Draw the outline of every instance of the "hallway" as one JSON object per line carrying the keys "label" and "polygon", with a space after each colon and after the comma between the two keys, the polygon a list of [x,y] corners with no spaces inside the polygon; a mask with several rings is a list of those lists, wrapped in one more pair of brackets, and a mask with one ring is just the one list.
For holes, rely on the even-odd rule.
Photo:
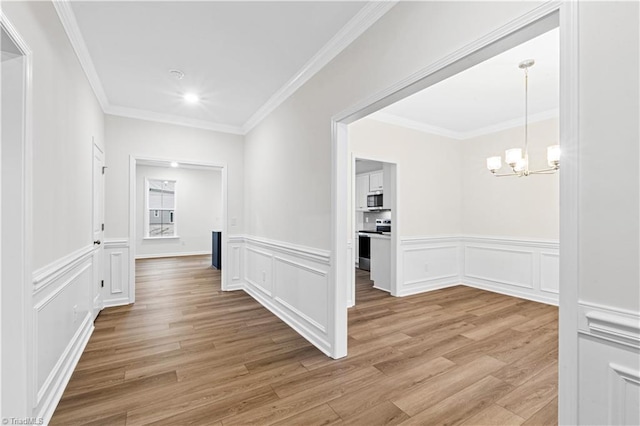
{"label": "hallway", "polygon": [[393,298],[371,287],[367,272],[357,271],[357,306],[349,311],[349,357],[332,361],[244,292],[220,292],[220,272],[211,269],[208,255],[136,261],[137,297],[136,305],[105,309],[96,320],[95,329],[50,424],[187,424],[275,424],[349,423],[366,425],[399,423],[534,424],[555,424],[557,416],[557,311],[554,307],[460,286],[404,298]]}

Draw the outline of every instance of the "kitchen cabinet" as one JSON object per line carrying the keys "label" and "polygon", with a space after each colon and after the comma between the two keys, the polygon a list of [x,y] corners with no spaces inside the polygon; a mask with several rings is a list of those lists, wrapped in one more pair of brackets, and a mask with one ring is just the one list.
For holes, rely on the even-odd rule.
{"label": "kitchen cabinet", "polygon": [[370,192],[381,191],[383,190],[383,171],[377,171],[379,172],[374,172],[370,173],[369,178],[369,190]]}
{"label": "kitchen cabinet", "polygon": [[370,182],[370,175],[368,174],[356,175],[356,211],[367,211],[367,196],[369,192]]}
{"label": "kitchen cabinet", "polygon": [[385,291],[390,292],[391,288],[391,272],[390,268],[391,246],[390,236],[386,235],[382,235],[372,234],[370,237],[370,278],[374,283],[373,287]]}

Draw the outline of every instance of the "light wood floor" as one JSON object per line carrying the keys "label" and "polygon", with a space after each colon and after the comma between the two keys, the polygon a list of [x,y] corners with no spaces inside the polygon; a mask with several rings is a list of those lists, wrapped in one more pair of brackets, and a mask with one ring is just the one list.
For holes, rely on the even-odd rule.
{"label": "light wood floor", "polygon": [[456,424],[473,425],[496,424],[557,424],[557,308],[462,286],[397,299],[372,288],[366,272],[357,271],[357,306],[349,311],[349,357],[332,361],[243,292],[221,293],[219,272],[209,268],[209,256],[137,261],[137,304],[130,306],[104,309],[96,321],[95,330],[52,419],[52,425],[79,424],[126,425],[155,423],[176,425],[187,424],[227,425],[262,424],[306,425],[339,423],[359,425],[394,424]]}

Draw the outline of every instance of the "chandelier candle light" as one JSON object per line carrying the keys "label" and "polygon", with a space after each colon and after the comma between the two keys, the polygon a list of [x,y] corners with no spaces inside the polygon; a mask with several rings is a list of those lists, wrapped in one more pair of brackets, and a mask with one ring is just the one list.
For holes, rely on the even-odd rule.
{"label": "chandelier candle light", "polygon": [[497,177],[514,176],[520,177],[535,174],[553,174],[559,169],[560,161],[560,149],[559,145],[552,145],[547,148],[547,160],[549,168],[537,170],[529,170],[528,143],[528,69],[536,63],[533,59],[528,59],[523,61],[519,64],[519,68],[524,70],[525,76],[525,120],[524,151],[520,148],[509,149],[505,151],[505,161],[511,169],[511,173],[500,174],[496,172],[502,167],[502,160],[500,156],[491,157],[487,158],[487,167],[493,175]]}

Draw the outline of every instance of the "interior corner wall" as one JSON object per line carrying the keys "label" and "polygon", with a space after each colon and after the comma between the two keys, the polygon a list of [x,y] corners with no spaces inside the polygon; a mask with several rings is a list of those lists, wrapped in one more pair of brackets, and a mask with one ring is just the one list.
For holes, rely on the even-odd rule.
{"label": "interior corner wall", "polygon": [[[136,174],[137,199],[136,204],[136,258],[164,256],[204,254],[211,254],[212,246],[212,231],[220,231],[222,223],[222,208],[221,171],[214,169],[197,169],[181,167],[175,168],[137,165]],[[145,179],[172,180],[177,181],[176,190],[177,194],[175,218],[179,238],[157,239],[144,239],[145,191]]]}
{"label": "interior corner wall", "polygon": [[401,224],[400,237],[412,237],[454,235],[459,235],[462,230],[461,218],[462,194],[461,141],[364,118],[349,125],[349,138],[350,150],[355,157],[371,157],[378,160],[397,164],[397,198],[399,218],[395,221]]}
{"label": "interior corner wall", "polygon": [[243,233],[244,151],[243,136],[188,127],[109,115],[105,115],[106,162],[107,168],[105,187],[106,198],[105,203],[105,232],[107,239],[127,240],[129,236],[129,178],[130,156],[142,158],[161,159],[198,163],[225,164],[227,168],[227,211],[228,231],[230,235]]}
{"label": "interior corner wall", "polygon": [[[479,136],[462,141],[461,155],[462,185],[462,234],[467,235],[548,240],[559,241],[559,174],[547,175],[532,175],[526,178],[507,177],[496,178],[486,169],[486,157],[501,156],[504,160],[504,151],[509,148],[522,147],[524,132],[523,126],[519,126],[493,133]],[[558,118],[555,118],[529,124],[529,157],[531,170],[547,168],[546,157],[546,146],[559,144]],[[502,172],[506,173],[509,167],[503,162]]]}

